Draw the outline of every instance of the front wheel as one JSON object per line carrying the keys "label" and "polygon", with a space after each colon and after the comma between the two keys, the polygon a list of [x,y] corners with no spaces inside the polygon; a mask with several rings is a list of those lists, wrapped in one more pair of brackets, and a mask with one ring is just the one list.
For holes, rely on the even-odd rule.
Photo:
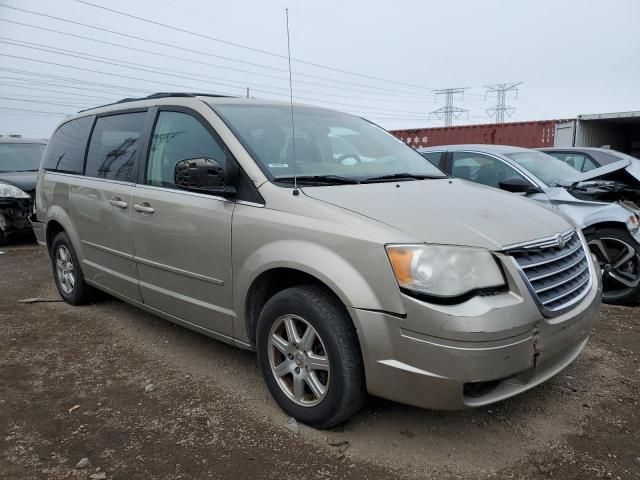
{"label": "front wheel", "polygon": [[621,229],[609,228],[598,230],[586,236],[591,252],[595,254],[602,272],[603,284],[603,302],[611,304],[625,304],[636,303],[640,298],[640,246],[629,233]]}
{"label": "front wheel", "polygon": [[366,397],[364,371],[355,330],[345,311],[331,295],[323,289],[313,285],[304,285],[286,289],[273,296],[264,307],[258,320],[257,335],[258,360],[264,377],[271,394],[284,411],[300,421],[316,428],[329,428],[347,420],[361,408]]}

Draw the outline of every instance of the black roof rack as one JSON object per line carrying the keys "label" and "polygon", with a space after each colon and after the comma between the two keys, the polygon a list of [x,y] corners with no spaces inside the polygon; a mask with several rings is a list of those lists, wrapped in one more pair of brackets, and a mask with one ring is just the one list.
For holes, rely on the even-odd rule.
{"label": "black roof rack", "polygon": [[195,97],[200,96],[213,97],[232,98],[228,95],[225,95],[206,93],[178,92],[159,92],[152,94],[145,97],[135,97],[125,98],[115,102],[98,106],[92,107],[87,109],[81,110],[78,113],[93,109],[98,108],[130,102],[144,100],[163,98],[178,97]]}

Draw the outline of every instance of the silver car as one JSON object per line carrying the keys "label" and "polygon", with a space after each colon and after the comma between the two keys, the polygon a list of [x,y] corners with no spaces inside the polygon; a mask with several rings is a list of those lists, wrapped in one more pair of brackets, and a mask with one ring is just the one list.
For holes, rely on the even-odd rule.
{"label": "silver car", "polygon": [[605,302],[626,304],[638,302],[640,297],[640,162],[630,157],[581,173],[562,161],[539,151],[510,146],[492,145],[447,145],[449,146],[424,148],[417,150],[430,161],[455,177],[517,193],[538,201],[565,214],[584,232],[592,251],[597,258],[603,277],[603,298]]}
{"label": "silver car", "polygon": [[447,177],[410,148],[374,124],[360,118],[325,109],[254,100],[187,94],[159,94],[85,111],[65,120],[56,130],[45,153],[37,185],[37,238],[50,255],[57,289],[64,300],[76,306],[90,301],[93,289],[99,289],[171,321],[245,349],[257,350],[258,361],[271,394],[288,414],[316,428],[327,428],[345,421],[361,407],[368,393],[417,406],[440,409],[461,409],[490,404],[532,388],[567,367],[582,351],[600,307],[601,280],[582,233],[564,218],[530,201]]}

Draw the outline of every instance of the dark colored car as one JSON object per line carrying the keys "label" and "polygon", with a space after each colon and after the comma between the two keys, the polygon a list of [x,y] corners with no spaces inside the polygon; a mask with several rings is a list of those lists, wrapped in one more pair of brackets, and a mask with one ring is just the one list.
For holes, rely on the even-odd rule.
{"label": "dark colored car", "polygon": [[0,137],[0,243],[11,233],[31,228],[30,217],[33,211],[33,200],[35,196],[35,189],[39,165],[47,143],[46,140],[8,137]]}
{"label": "dark colored car", "polygon": [[581,172],[585,172],[623,160],[630,160],[639,161],[636,158],[621,152],[614,150],[602,148],[580,147],[569,147],[565,148],[555,147],[549,147],[546,148],[537,149],[566,163],[573,168]]}

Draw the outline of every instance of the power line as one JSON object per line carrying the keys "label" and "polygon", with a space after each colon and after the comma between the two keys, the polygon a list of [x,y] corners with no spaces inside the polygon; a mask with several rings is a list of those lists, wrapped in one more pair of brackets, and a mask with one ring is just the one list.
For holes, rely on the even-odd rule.
{"label": "power line", "polygon": [[[0,3],[0,7],[2,7],[38,16],[80,26],[87,28],[120,36],[126,38],[137,40],[152,44],[206,56],[225,60],[245,65],[249,65],[274,71],[288,73],[288,70],[270,65],[266,65],[215,54],[208,52],[178,46],[168,43],[100,27],[43,13],[16,7]],[[309,78],[313,78],[336,83],[362,87],[364,88],[397,94],[398,90],[352,82],[311,74],[296,72],[294,76],[301,76]],[[57,31],[55,32],[67,35],[71,35],[85,39],[89,38]],[[111,44],[115,46],[123,46],[118,44],[113,44],[109,42],[94,40],[101,43]],[[322,85],[326,88],[345,88],[329,85]],[[403,92],[416,96],[417,92]],[[33,28],[45,29],[45,27],[37,27],[33,26]],[[14,21],[6,20],[11,23],[20,23]],[[253,73],[257,75],[265,75],[257,72]],[[26,26],[32,26],[27,24],[22,24]],[[218,67],[221,68],[230,68],[228,67]],[[1,18],[0,21],[6,21]]]}
{"label": "power line", "polygon": [[[98,63],[107,63],[112,62],[124,68],[126,64],[139,71],[142,67],[154,69],[161,74],[160,71],[168,72],[180,78],[191,79],[198,81],[210,81],[222,80],[226,82],[235,82],[238,80],[194,74],[187,76],[177,74],[176,70],[168,69],[151,65],[146,65],[139,62],[130,62],[83,52],[55,47],[51,47],[38,43],[13,39],[9,37],[0,36],[0,43],[3,43],[24,48],[44,51],[91,61],[104,60]],[[322,96],[369,101],[397,101],[392,99],[367,98],[359,97],[355,98],[351,95],[323,94],[319,94]],[[287,88],[250,82],[252,85],[267,88],[288,91]],[[306,90],[296,90],[299,92],[315,95],[315,92],[311,92]],[[241,85],[236,88],[246,88]],[[264,90],[263,93],[273,93]],[[406,100],[400,100],[403,102],[410,102]],[[413,99],[410,103],[416,103]],[[255,91],[261,91],[254,88]]]}
{"label": "power line", "polygon": [[468,110],[457,107],[454,106],[455,95],[460,95],[462,99],[465,91],[468,87],[451,88],[435,90],[434,92],[436,99],[440,95],[445,95],[445,106],[430,112],[429,119],[433,115],[442,120],[443,118],[445,127],[451,126],[453,122],[453,118],[459,118],[464,112],[468,112]]}
{"label": "power line", "polygon": [[0,96],[0,100],[18,101],[21,102],[33,103],[49,105],[61,106],[65,106],[75,108],[83,108],[85,105],[77,105],[64,103],[52,102],[41,101],[26,99],[20,99]]}
{"label": "power line", "polygon": [[495,118],[496,123],[504,123],[505,115],[511,116],[516,108],[506,105],[506,97],[508,92],[516,92],[516,96],[517,98],[518,87],[523,82],[512,82],[510,83],[499,83],[485,86],[486,89],[485,98],[490,94],[496,93],[496,104],[493,108],[487,109],[487,114]]}
{"label": "power line", "polygon": [[[0,53],[0,56],[30,61],[88,72],[129,79],[167,85],[190,91],[199,90],[191,86],[162,81],[152,80],[147,78],[143,78],[86,68],[60,63],[47,61],[28,57]],[[391,112],[407,114],[421,114],[421,112],[408,111],[381,107],[371,108],[354,104],[317,99],[312,97],[296,95],[296,98],[313,102],[319,102],[325,104],[331,104],[344,107],[353,107],[370,111],[371,112]],[[143,68],[117,64],[117,63],[85,58],[86,60],[138,70],[149,73],[153,73],[191,80],[203,83],[209,83],[209,81],[181,75],[165,73]],[[257,92],[280,97],[287,97],[287,94],[258,89],[253,90]],[[210,82],[233,88],[246,89],[241,85],[237,85],[223,84],[219,82]],[[226,92],[220,92],[227,95],[238,96],[237,94],[230,94]],[[26,48],[33,48],[40,49],[35,47],[23,47]]]}
{"label": "power line", "polygon": [[[52,86],[63,88],[76,88],[76,84],[88,85],[93,87],[96,86],[104,88],[110,88],[118,91],[119,92],[126,91],[137,92],[145,94],[149,92],[149,89],[142,89],[131,87],[119,86],[103,83],[95,82],[57,75],[39,73],[28,70],[15,69],[4,67],[0,67],[0,71],[18,74],[44,78],[45,80],[64,81],[66,84],[52,84]],[[42,80],[30,78],[26,79],[18,77],[0,77],[39,84],[45,84]],[[101,90],[89,89],[89,91],[99,91],[112,94],[115,92]]]}
{"label": "power line", "polygon": [[[31,85],[27,86],[23,84],[0,82],[0,86],[16,87],[30,90],[33,90],[54,93],[55,94],[60,94],[67,95],[75,97],[84,97],[99,100],[111,100],[114,98],[101,97],[93,95],[82,94],[75,92],[66,92],[58,90],[43,88],[35,87]],[[35,96],[31,93],[27,94],[31,97]],[[1,80],[4,77],[0,77]]]}
{"label": "power line", "polygon": [[27,112],[43,114],[49,114],[59,116],[67,116],[71,114],[67,113],[57,112],[42,111],[38,110],[26,109],[10,107],[0,106],[0,109],[12,111]]}
{"label": "power line", "polygon": [[[288,79],[285,77],[231,67],[192,59],[129,46],[85,36],[16,21],[0,18],[0,21],[35,29],[54,33],[97,43],[116,47],[169,59],[181,61],[240,73],[254,75],[279,80],[284,82]],[[303,84],[358,93],[370,94],[376,92],[368,92],[361,90],[349,88],[342,86],[330,85],[297,79],[294,82]],[[392,98],[360,98],[363,100],[380,101],[409,102],[413,102],[423,97],[398,95],[394,93]],[[340,97],[346,98],[351,96],[332,94],[323,94],[321,95]],[[393,92],[393,90],[384,89],[383,92]],[[364,88],[376,88],[370,87],[363,85]],[[199,53],[206,55],[205,51]],[[326,79],[330,82],[335,80]],[[349,86],[353,83],[348,82]]]}
{"label": "power line", "polygon": [[548,117],[552,117],[554,116],[532,105],[527,103],[521,99],[517,97],[516,96],[515,100],[520,103]]}
{"label": "power line", "polygon": [[[0,53],[0,56],[10,58],[30,61],[56,66],[70,68],[76,70],[107,75],[110,76],[140,81],[157,84],[162,84],[183,89],[184,87],[188,90],[193,90],[193,88],[191,87],[179,84],[154,80],[150,80],[145,78],[135,77],[127,75],[119,74],[74,66],[53,62],[21,56],[12,55],[3,53]],[[233,96],[234,95],[227,92],[214,92],[217,93]],[[234,88],[241,88],[236,86],[231,86]]]}
{"label": "power line", "polygon": [[[166,28],[183,33],[243,49],[283,59],[287,59],[286,55],[276,53],[225,40],[163,23],[134,15],[114,9],[95,4],[85,0],[71,0],[76,2],[97,8],[150,24]],[[416,85],[364,74],[312,62],[300,59],[293,58],[292,61],[303,64],[341,73],[398,85],[401,85],[424,90],[429,88],[420,85]]]}

